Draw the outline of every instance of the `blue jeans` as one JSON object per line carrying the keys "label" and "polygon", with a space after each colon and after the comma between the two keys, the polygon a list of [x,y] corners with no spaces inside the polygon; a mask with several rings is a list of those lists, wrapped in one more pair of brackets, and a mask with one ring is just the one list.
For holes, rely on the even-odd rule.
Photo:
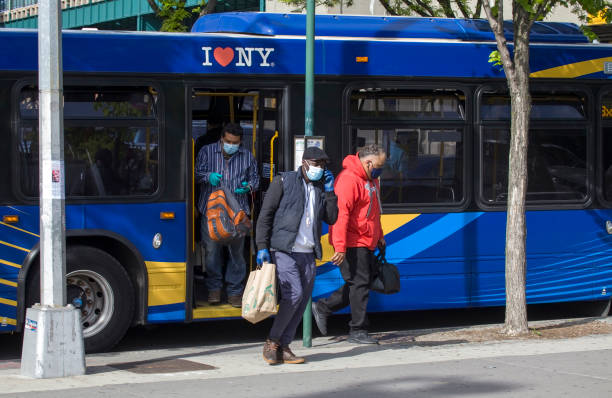
{"label": "blue jeans", "polygon": [[210,239],[208,233],[206,217],[202,217],[201,228],[201,234],[205,252],[206,285],[209,292],[220,290],[223,286],[223,270],[222,251],[223,247],[227,247],[229,252],[229,257],[225,273],[225,281],[227,284],[227,292],[228,296],[242,295],[244,286],[243,284],[246,273],[246,265],[243,254],[244,248],[244,238],[240,238],[233,241],[228,244],[221,244]]}

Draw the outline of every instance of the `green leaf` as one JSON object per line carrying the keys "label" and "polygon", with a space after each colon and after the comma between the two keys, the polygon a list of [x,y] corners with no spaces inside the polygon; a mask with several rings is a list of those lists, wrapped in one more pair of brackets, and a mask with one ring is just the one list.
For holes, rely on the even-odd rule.
{"label": "green leaf", "polygon": [[501,57],[501,56],[498,50],[493,50],[489,55],[489,57],[488,62],[493,64],[495,66],[502,66]]}

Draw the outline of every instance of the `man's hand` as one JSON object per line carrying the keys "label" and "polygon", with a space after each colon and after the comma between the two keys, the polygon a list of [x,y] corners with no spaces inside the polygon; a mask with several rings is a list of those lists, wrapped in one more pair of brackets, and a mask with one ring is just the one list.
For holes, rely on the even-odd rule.
{"label": "man's hand", "polygon": [[378,246],[379,250],[381,250],[385,249],[386,245],[386,242],[384,236],[382,236],[379,240],[377,244],[377,248]]}
{"label": "man's hand", "polygon": [[215,187],[218,186],[222,178],[222,175],[218,173],[214,172],[211,172],[209,176],[209,183],[213,186]]}
{"label": "man's hand", "polygon": [[331,171],[327,170],[325,170],[324,175],[324,188],[325,192],[330,192],[334,191],[334,177]]}
{"label": "man's hand", "polygon": [[236,188],[235,193],[238,194],[245,194],[249,192],[250,192],[250,187],[246,181],[243,181],[240,187]]}
{"label": "man's hand", "polygon": [[268,249],[262,249],[257,252],[256,261],[257,265],[262,265],[264,261],[265,262],[271,262],[271,259],[270,254]]}
{"label": "man's hand", "polygon": [[339,265],[344,261],[345,257],[345,253],[343,252],[335,252],[331,259],[332,263],[336,265]]}

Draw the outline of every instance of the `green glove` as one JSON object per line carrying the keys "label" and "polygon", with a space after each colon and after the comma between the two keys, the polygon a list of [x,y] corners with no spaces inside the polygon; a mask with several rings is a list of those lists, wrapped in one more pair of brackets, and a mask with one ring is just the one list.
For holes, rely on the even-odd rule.
{"label": "green glove", "polygon": [[209,176],[209,183],[213,186],[218,186],[222,178],[222,175],[218,173],[212,172]]}
{"label": "green glove", "polygon": [[243,186],[236,188],[235,193],[238,194],[245,194],[249,192],[250,190],[250,188],[247,182],[245,180],[241,185]]}

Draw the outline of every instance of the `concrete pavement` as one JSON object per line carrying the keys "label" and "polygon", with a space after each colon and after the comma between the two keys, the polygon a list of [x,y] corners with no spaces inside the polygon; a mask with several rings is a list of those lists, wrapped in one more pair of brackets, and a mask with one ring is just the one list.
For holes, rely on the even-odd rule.
{"label": "concrete pavement", "polygon": [[261,358],[261,343],[217,345],[158,350],[157,349],[89,355],[87,359],[87,375],[60,379],[37,380],[20,377],[17,361],[0,361],[0,394],[23,397],[23,392],[29,392],[28,396],[53,397],[74,397],[86,394],[117,397],[220,396],[232,394],[232,397],[307,397],[335,395],[351,397],[464,396],[517,396],[526,397],[571,396],[612,397],[612,335],[597,335],[563,340],[519,340],[479,343],[464,343],[455,341],[394,343],[377,346],[360,346],[324,337],[314,338],[312,348],[304,349],[298,340],[291,346],[297,354],[307,356],[308,364],[269,366]]}

